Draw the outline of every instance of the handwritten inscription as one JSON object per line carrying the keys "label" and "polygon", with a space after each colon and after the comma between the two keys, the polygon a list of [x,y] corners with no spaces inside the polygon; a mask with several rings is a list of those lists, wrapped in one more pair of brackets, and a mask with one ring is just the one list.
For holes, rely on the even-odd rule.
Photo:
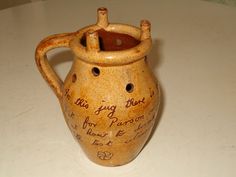
{"label": "handwritten inscription", "polygon": [[70,89],[66,89],[65,94],[65,95],[68,101],[69,99],[70,101],[71,96],[69,94]]}
{"label": "handwritten inscription", "polygon": [[110,160],[112,158],[113,154],[111,152],[105,151],[98,151],[97,153],[97,157],[102,160]]}
{"label": "handwritten inscription", "polygon": [[74,112],[72,112],[67,115],[73,119],[75,115]]}
{"label": "handwritten inscription", "polygon": [[113,142],[111,141],[109,141],[104,145],[111,146]]}
{"label": "handwritten inscription", "polygon": [[143,99],[138,100],[134,100],[134,98],[131,98],[126,101],[126,103],[125,107],[128,108],[130,107],[139,105],[145,103],[144,100],[145,102],[145,97],[141,98]]}
{"label": "handwritten inscription", "polygon": [[75,104],[86,109],[90,108],[89,107],[89,105],[87,101],[81,98],[79,98],[73,103]]}
{"label": "handwritten inscription", "polygon": [[65,112],[66,112],[68,118],[74,119],[75,115],[75,113],[71,111],[70,112],[68,108],[65,108]]}
{"label": "handwritten inscription", "polygon": [[103,142],[102,144],[99,140],[95,139],[92,144],[92,145],[103,146]]}
{"label": "handwritten inscription", "polygon": [[134,137],[130,139],[125,141],[125,143],[129,143],[134,140],[141,137],[146,134],[149,130],[150,129],[145,129],[147,130],[137,132]]}
{"label": "handwritten inscription", "polygon": [[[82,124],[77,125],[75,124],[69,124],[74,132],[77,132],[79,126],[82,130],[82,136],[87,137],[88,141],[90,138],[90,145],[96,148],[108,148],[114,145],[116,140],[125,143],[129,143],[141,137],[145,137],[150,130],[150,126],[154,119],[154,118],[147,120],[150,114],[147,114],[147,116],[141,115],[134,117],[127,117],[129,116],[123,118],[118,116],[120,112],[116,104],[109,104],[111,103],[105,104],[103,100],[103,103],[99,105],[92,110],[95,115],[90,114],[84,117]],[[145,97],[140,97],[141,99],[130,98],[122,105],[126,108],[129,108],[138,106],[146,103]],[[77,98],[72,102],[76,105],[82,108],[87,109],[91,106],[86,99],[82,98]],[[97,157],[102,160],[107,160],[112,159],[113,155],[110,151],[97,151]],[[73,100],[69,94],[70,90],[68,88],[65,92],[65,95],[68,100]],[[67,116],[73,118],[78,114],[68,111]],[[76,139],[81,142],[81,135],[76,134]],[[154,91],[150,90],[150,97],[153,97]],[[126,126],[131,128],[132,134],[129,129],[126,133]],[[103,122],[103,118],[104,118],[108,119],[106,123]],[[116,131],[112,130],[115,126]],[[97,120],[99,117],[104,117]],[[100,128],[100,123],[103,123],[101,126]],[[100,116],[94,116],[98,114]],[[118,113],[115,112],[118,110]]]}
{"label": "handwritten inscription", "polygon": [[152,88],[149,88],[150,94],[151,99],[154,95],[156,93],[152,90],[150,89]]}
{"label": "handwritten inscription", "polygon": [[126,133],[124,130],[119,130],[116,134],[115,136],[117,137],[122,136]]}
{"label": "handwritten inscription", "polygon": [[105,110],[109,111],[109,114],[108,112],[107,117],[112,118],[116,110],[116,105],[108,105],[106,106],[102,105],[94,112],[97,116],[98,115],[103,111],[107,111]]}
{"label": "handwritten inscription", "polygon": [[97,136],[102,138],[108,135],[108,133],[106,132],[96,132],[91,128],[88,129],[86,134],[92,136]]}
{"label": "handwritten inscription", "polygon": [[108,142],[104,143],[103,143],[99,140],[95,139],[92,144],[92,145],[101,146],[105,146],[103,145],[107,146],[111,146],[113,143],[113,142],[109,140]]}
{"label": "handwritten inscription", "polygon": [[78,127],[77,124],[73,125],[72,123],[71,126],[75,131]]}
{"label": "handwritten inscription", "polygon": [[83,123],[82,128],[85,129],[88,127],[96,127],[97,124],[90,121],[89,118],[90,117],[86,117]]}
{"label": "handwritten inscription", "polygon": [[81,135],[77,134],[76,135],[76,139],[79,141],[81,141]]}
{"label": "handwritten inscription", "polygon": [[113,125],[120,126],[124,126],[130,124],[134,124],[132,123],[138,122],[143,119],[144,119],[144,115],[141,115],[141,116],[134,118],[128,119],[130,120],[124,120],[126,121],[119,120],[119,119],[114,117],[111,122],[109,126],[110,127],[115,126]]}
{"label": "handwritten inscription", "polygon": [[143,124],[140,123],[136,129],[134,131],[136,132],[148,126],[155,118],[155,116],[152,117],[152,118]]}
{"label": "handwritten inscription", "polygon": [[108,133],[106,132],[96,132],[91,128],[93,128],[97,126],[97,124],[91,121],[90,120],[88,116],[87,116],[84,121],[82,125],[83,130],[84,129],[88,129],[87,130],[86,134],[92,136],[97,136],[102,138],[108,135]]}
{"label": "handwritten inscription", "polygon": [[138,127],[133,131],[137,133],[135,135],[134,137],[130,139],[125,141],[125,143],[128,143],[136,139],[141,137],[147,133],[150,129],[148,126],[152,123],[153,123],[153,120],[155,120],[155,116],[152,117],[152,118],[143,124],[140,123],[138,126]]}

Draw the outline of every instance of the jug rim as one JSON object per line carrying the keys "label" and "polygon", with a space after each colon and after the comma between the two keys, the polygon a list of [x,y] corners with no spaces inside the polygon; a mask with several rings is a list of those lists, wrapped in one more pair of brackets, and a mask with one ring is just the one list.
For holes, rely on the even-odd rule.
{"label": "jug rim", "polygon": [[[151,49],[152,43],[150,32],[150,23],[146,20],[141,20],[141,28],[136,27],[131,25],[116,23],[111,23],[104,27],[99,26],[99,24],[91,25],[83,28],[75,33],[75,37],[70,41],[70,47],[73,51],[78,59],[80,59],[88,63],[105,66],[109,66],[124,65],[132,63],[137,61],[141,59],[147,55]],[[111,32],[128,35],[140,41],[138,44],[133,47],[127,49],[111,51],[95,50],[88,50],[87,46],[82,45],[81,40],[85,34],[89,31],[93,31],[95,32],[99,30],[104,30],[107,32]]]}

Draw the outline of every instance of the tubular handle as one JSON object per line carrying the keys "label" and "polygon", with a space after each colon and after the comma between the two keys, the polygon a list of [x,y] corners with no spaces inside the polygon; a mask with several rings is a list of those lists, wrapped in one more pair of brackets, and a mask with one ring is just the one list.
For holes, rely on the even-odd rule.
{"label": "tubular handle", "polygon": [[40,42],[36,49],[35,54],[35,60],[38,68],[43,77],[48,83],[55,93],[59,100],[61,100],[63,91],[63,82],[59,77],[57,74],[50,65],[47,58],[46,53],[51,50],[55,48],[64,47],[69,47],[69,44],[72,38],[73,40],[75,33],[64,33],[62,34],[58,34],[52,35],[46,38]]}

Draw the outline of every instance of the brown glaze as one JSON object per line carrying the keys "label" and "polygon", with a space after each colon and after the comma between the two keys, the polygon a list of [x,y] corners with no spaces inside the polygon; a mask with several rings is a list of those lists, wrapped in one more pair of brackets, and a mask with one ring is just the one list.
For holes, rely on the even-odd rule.
{"label": "brown glaze", "polygon": [[[106,166],[117,166],[125,164],[133,160],[140,152],[148,138],[155,122],[160,100],[160,92],[158,84],[146,61],[147,55],[151,47],[150,23],[144,19],[140,24],[140,28],[122,24],[113,24],[108,22],[107,13],[107,8],[98,8],[98,20],[96,24],[87,27],[74,33],[59,34],[51,36],[40,42],[36,50],[35,57],[37,66],[45,80],[47,81],[59,99],[66,122],[72,134],[79,143],[89,159],[98,164]],[[75,55],[75,59],[71,69],[64,82],[58,76],[49,64],[46,55],[48,51],[58,47],[67,47],[71,48]]]}

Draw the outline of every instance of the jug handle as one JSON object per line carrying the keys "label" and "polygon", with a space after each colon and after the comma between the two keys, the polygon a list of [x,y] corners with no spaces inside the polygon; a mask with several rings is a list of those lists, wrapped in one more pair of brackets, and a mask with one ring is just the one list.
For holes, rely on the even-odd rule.
{"label": "jug handle", "polygon": [[76,33],[61,33],[63,34],[58,34],[52,35],[46,38],[40,42],[36,49],[35,54],[35,60],[38,68],[43,77],[48,83],[60,101],[61,101],[63,92],[63,82],[58,75],[50,65],[48,61],[46,53],[51,50],[56,48],[63,47],[69,47],[69,45],[70,41],[74,38],[75,34]]}

